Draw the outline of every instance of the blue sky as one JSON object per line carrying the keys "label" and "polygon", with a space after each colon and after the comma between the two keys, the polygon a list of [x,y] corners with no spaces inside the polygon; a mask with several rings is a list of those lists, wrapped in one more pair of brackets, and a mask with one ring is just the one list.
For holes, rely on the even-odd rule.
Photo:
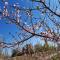
{"label": "blue sky", "polygon": [[[4,38],[6,42],[11,42],[12,38],[9,34],[10,31],[14,36],[18,36],[15,34],[15,32],[19,32],[19,30],[15,24],[7,24],[5,23],[5,20],[2,19],[0,20],[0,36],[4,37]],[[38,3],[38,2],[32,2],[28,0],[9,0],[9,4],[11,4],[11,5],[15,3],[19,4],[19,7],[21,7],[21,8],[36,8],[36,6],[41,6],[41,4]],[[48,19],[47,14],[42,15],[42,13],[39,11],[36,10],[35,11],[32,11],[33,17],[35,17],[35,18],[41,18],[42,21],[44,19],[44,17],[46,17],[46,20],[45,20],[47,25],[52,29],[54,29],[54,31],[56,26],[53,23],[52,21]],[[36,39],[36,37],[33,37],[33,38],[29,39],[29,41],[27,41],[24,43],[29,42],[30,43],[31,41],[32,45],[34,45],[37,42],[38,43],[44,44],[44,42],[40,40],[40,38],[38,38]],[[57,0],[50,0],[51,3],[50,3],[51,7],[50,7],[53,11],[55,11],[56,7],[55,5],[57,5],[58,6],[59,4],[57,3]],[[30,21],[28,21],[30,19],[26,17],[25,13],[23,12],[21,13],[22,15],[21,18],[23,20],[23,22],[27,22],[29,25]],[[39,19],[37,19],[36,20],[34,18],[32,18],[34,23],[35,22],[35,23],[40,20]],[[3,4],[0,2],[0,8],[2,8]],[[49,0],[46,0],[47,2],[46,4],[48,5],[49,2],[48,2]],[[42,30],[42,28],[39,31],[36,31],[38,32]],[[60,19],[58,17],[55,18]],[[60,7],[58,7],[59,9]],[[24,13],[23,15],[22,13]],[[16,37],[17,39],[19,39]],[[55,1],[53,2],[53,1]],[[54,9],[53,8],[54,7]],[[56,3],[55,3],[56,2]],[[59,11],[59,10],[58,11]],[[43,18],[42,17],[43,17]],[[58,21],[58,20],[57,20]],[[29,23],[28,23],[29,22]],[[53,44],[53,43],[52,44]]]}
{"label": "blue sky", "polygon": [[[19,31],[17,28],[15,24],[6,24],[4,23],[4,20],[1,19],[1,21],[0,21],[0,36],[3,36],[6,39],[6,43],[7,41],[9,42],[9,40],[12,37],[9,34],[10,31],[13,35],[16,31]],[[36,8],[36,6],[39,6],[40,4],[38,2],[32,2],[28,0],[25,1],[25,0],[9,0],[9,4],[11,4],[11,5],[15,3],[18,3],[20,8],[21,7],[21,8]],[[32,11],[33,14],[33,17],[40,18],[43,20],[43,18],[42,18],[40,11],[35,10],[35,11]],[[47,14],[45,14],[43,17],[45,17],[46,16],[46,22],[49,25],[50,28],[53,28],[54,27],[54,25],[51,20],[51,21],[50,20],[48,21]],[[25,14],[22,15],[22,19],[23,19],[23,21],[26,21],[27,17],[25,16]],[[36,20],[34,19],[32,17],[33,21],[39,21],[39,20]],[[51,8],[53,8],[53,6],[54,4],[51,4]],[[2,7],[3,4],[0,4],[1,6],[0,7]],[[56,2],[56,0],[53,1]],[[51,1],[53,3],[52,0]],[[29,22],[28,20],[27,22]],[[24,15],[24,18],[23,18]],[[48,2],[48,1],[46,0]],[[28,18],[28,19],[30,19]],[[1,2],[0,2],[1,3]],[[48,4],[48,3],[47,3]],[[56,4],[57,4],[57,3]],[[29,23],[28,23],[29,24]],[[52,26],[53,25],[53,26]]]}
{"label": "blue sky", "polygon": [[[13,33],[12,34],[17,31],[18,31],[18,30],[15,24],[6,24],[4,20],[2,18],[0,21],[0,36],[3,36],[8,42],[8,39],[12,36],[9,36],[9,32]],[[17,2],[18,4],[18,1],[19,1],[20,6],[23,8],[24,7],[28,8],[29,6],[31,9],[32,5],[31,7],[32,3],[26,0],[27,1],[23,0],[25,1],[21,0],[20,2],[19,0],[12,0],[14,1],[10,0],[9,0],[9,4],[11,4],[12,6],[12,4]],[[4,6],[3,5],[2,3],[0,7]],[[26,19],[25,16],[24,19]],[[24,16],[24,15],[23,14],[23,16]]]}

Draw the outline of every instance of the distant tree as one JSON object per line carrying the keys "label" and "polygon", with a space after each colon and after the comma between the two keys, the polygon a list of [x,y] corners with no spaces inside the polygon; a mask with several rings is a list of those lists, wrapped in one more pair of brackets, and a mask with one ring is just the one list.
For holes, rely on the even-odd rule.
{"label": "distant tree", "polygon": [[41,46],[41,45],[37,43],[34,47],[35,52],[39,52],[38,53],[43,51],[43,46]]}
{"label": "distant tree", "polygon": [[2,42],[4,42],[4,41],[3,37],[0,37],[0,58],[2,56],[3,58],[3,47],[1,46],[3,46]]}
{"label": "distant tree", "polygon": [[32,55],[34,53],[33,46],[30,44],[26,44],[25,49],[25,54],[30,55]]}
{"label": "distant tree", "polygon": [[12,52],[12,57],[17,56],[17,52],[19,52],[15,49],[13,49]]}

